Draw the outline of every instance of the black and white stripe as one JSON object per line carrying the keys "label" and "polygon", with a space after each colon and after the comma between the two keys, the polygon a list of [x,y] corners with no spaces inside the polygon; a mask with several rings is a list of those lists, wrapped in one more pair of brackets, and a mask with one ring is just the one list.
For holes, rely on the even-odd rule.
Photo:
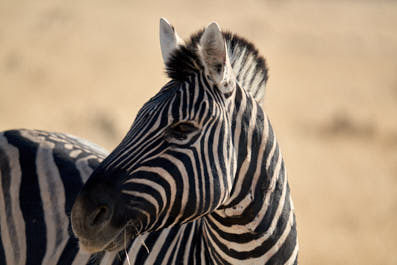
{"label": "black and white stripe", "polygon": [[[6,131],[0,134],[0,264],[16,265],[23,264],[71,264],[75,265],[94,264],[111,255],[97,255],[93,256],[79,250],[77,239],[72,235],[69,217],[73,203],[84,182],[107,154],[105,150],[93,144],[66,134],[22,129]],[[103,260],[102,264],[111,264],[120,260],[114,257],[114,261],[107,263]]]}

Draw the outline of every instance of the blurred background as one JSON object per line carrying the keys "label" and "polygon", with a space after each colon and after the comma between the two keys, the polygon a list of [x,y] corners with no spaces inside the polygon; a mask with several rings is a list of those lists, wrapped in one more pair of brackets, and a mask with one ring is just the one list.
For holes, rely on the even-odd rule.
{"label": "blurred background", "polygon": [[272,121],[285,158],[298,221],[301,264],[397,264],[397,1],[263,1],[150,1],[106,0],[62,1],[54,0],[26,1],[0,0],[0,130],[15,128],[34,128],[70,133],[90,140],[111,150],[124,136],[142,104],[156,93],[166,81],[160,51],[158,33],[159,17],[166,17],[176,28],[180,36],[184,38],[214,20],[223,28],[238,33],[253,42],[267,60],[270,71],[267,94],[264,107]]}

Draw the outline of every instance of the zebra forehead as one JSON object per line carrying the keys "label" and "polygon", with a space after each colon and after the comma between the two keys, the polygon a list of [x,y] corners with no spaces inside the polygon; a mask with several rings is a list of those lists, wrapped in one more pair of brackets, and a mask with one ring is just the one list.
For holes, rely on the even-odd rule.
{"label": "zebra forehead", "polygon": [[[198,89],[195,86],[194,82],[184,82],[172,80],[162,87],[161,90],[148,101],[144,105],[141,110],[145,109],[149,111],[154,111],[160,106],[167,103],[181,104],[181,102],[172,100],[176,97],[182,96],[188,94],[193,94],[193,90]],[[205,93],[205,90],[201,91]]]}
{"label": "zebra forehead", "polygon": [[173,98],[177,95],[177,91],[181,88],[181,84],[179,82],[175,82],[171,81],[171,82],[167,83],[160,91],[147,101],[141,109],[140,111],[145,111],[154,112],[162,105],[171,102]]}

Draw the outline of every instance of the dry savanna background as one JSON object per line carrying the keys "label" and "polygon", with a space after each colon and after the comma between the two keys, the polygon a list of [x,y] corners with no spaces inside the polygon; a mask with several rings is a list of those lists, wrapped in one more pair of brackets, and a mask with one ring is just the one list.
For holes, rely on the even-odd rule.
{"label": "dry savanna background", "polygon": [[397,1],[287,1],[234,1],[134,1],[122,0],[18,1],[0,0],[0,130],[15,128],[34,128],[70,133],[90,140],[111,150],[124,136],[142,104],[156,93],[166,81],[159,45],[158,30],[159,17],[166,17],[184,38],[214,20],[223,28],[236,32],[253,42],[267,60],[270,72],[264,108],[272,121],[285,158],[298,221],[301,264],[397,264],[397,5]]}

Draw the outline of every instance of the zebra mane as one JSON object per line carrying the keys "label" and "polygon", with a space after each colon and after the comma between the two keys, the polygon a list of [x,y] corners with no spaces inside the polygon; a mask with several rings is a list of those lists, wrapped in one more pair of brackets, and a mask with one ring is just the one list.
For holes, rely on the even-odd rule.
{"label": "zebra mane", "polygon": [[[228,50],[230,62],[240,86],[250,93],[259,103],[262,103],[265,95],[265,88],[268,77],[268,71],[265,60],[259,53],[253,44],[245,39],[237,35],[230,32],[223,32],[223,34]],[[172,79],[181,81],[185,81],[191,74],[204,69],[197,52],[197,48],[204,30],[201,30],[191,36],[189,41],[186,42],[186,45],[182,45],[173,52],[166,64],[166,74]]]}

